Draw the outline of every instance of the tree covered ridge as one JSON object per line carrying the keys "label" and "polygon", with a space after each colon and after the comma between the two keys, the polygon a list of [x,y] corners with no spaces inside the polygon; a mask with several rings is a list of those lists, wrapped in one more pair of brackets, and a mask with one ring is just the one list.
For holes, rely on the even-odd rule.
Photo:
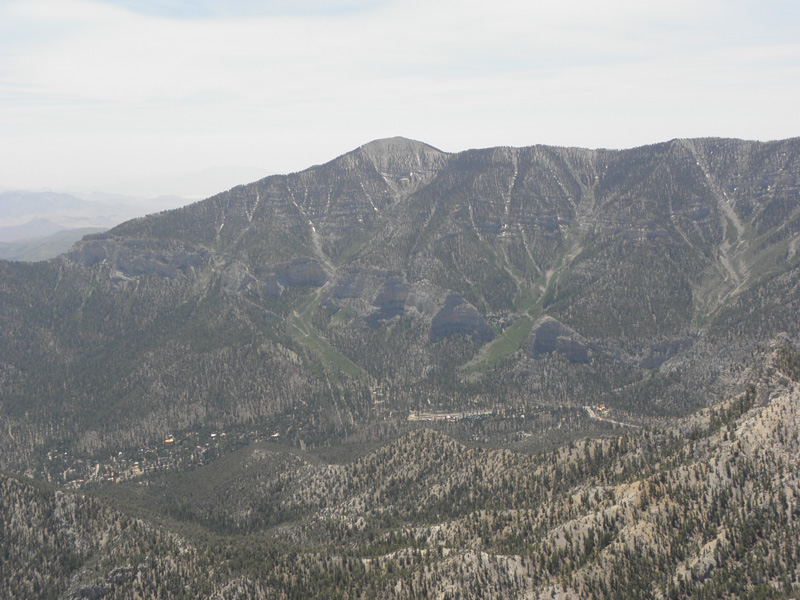
{"label": "tree covered ridge", "polygon": [[11,597],[168,597],[391,598],[442,597],[463,598],[551,597],[640,598],[791,598],[800,591],[800,481],[800,384],[786,377],[785,362],[796,363],[798,352],[781,341],[741,393],[678,424],[676,428],[642,429],[596,439],[587,438],[536,455],[465,445],[440,432],[423,429],[341,463],[325,463],[309,454],[269,444],[247,448],[198,472],[156,477],[147,485],[116,486],[98,499],[74,494],[3,474],[3,593]]}

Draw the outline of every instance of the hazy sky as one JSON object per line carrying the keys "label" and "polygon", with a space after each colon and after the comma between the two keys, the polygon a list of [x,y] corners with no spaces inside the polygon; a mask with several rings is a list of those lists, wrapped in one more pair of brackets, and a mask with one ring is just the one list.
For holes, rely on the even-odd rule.
{"label": "hazy sky", "polygon": [[800,136],[800,3],[795,0],[678,0],[654,2],[646,0],[353,0],[198,1],[156,0],[0,0],[0,187],[100,189],[125,193],[144,181],[162,182],[164,193],[180,193],[179,184],[165,174],[197,172],[212,167],[239,166],[237,178],[295,171],[330,159],[375,138],[399,135],[422,140],[449,152],[485,146],[545,144],[624,148],[680,137],[721,136],[764,140]]}

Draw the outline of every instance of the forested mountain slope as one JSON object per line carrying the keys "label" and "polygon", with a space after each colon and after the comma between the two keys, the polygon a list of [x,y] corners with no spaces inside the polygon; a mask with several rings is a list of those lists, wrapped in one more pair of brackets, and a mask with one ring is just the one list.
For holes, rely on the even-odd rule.
{"label": "forested mountain slope", "polygon": [[288,598],[794,598],[800,591],[800,481],[800,355],[784,339],[753,355],[750,366],[741,376],[743,391],[673,426],[581,440],[537,455],[465,445],[438,431],[420,430],[343,461],[327,462],[314,454],[271,443],[256,443],[192,472],[165,474],[149,479],[146,486],[134,483],[103,487],[99,497],[88,497],[0,474],[0,539],[2,596],[21,598],[133,598],[137,597]]}
{"label": "forested mountain slope", "polygon": [[[274,435],[294,446],[376,441],[413,429],[409,414],[431,419],[450,412],[458,437],[524,445],[530,433],[554,442],[608,427],[611,421],[639,424],[682,415],[730,391],[738,370],[754,348],[783,332],[797,341],[800,261],[800,140],[763,143],[721,139],[678,140],[622,151],[531,146],[445,153],[420,142],[395,138],[369,143],[326,164],[240,186],[190,206],[130,221],[104,234],[88,236],[60,258],[36,264],[0,263],[0,442],[2,466],[64,482],[72,466],[75,480],[91,474],[86,462],[110,454],[224,431],[241,444]],[[614,418],[597,419],[583,407],[604,405]]]}

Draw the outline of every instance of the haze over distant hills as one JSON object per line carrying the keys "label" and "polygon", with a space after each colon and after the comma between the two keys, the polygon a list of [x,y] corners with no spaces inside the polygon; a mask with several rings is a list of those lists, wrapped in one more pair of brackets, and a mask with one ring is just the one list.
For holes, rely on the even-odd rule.
{"label": "haze over distant hills", "polygon": [[[29,225],[35,229],[34,237],[26,237],[10,242],[0,242],[0,259],[15,261],[33,262],[53,258],[66,251],[78,240],[88,234],[103,232],[107,228],[98,228],[62,229],[54,226],[49,222],[42,224],[32,220]],[[42,236],[42,230],[52,230],[56,233]],[[28,230],[27,226],[22,230]]]}
{"label": "haze over distant hills", "polygon": [[263,177],[264,172],[257,168],[241,167],[213,167],[186,173],[162,173],[134,176],[125,181],[109,180],[104,183],[106,189],[125,190],[125,194],[102,192],[74,192],[16,190],[0,186],[0,258],[8,260],[36,261],[54,257],[65,251],[84,235],[110,228],[127,220],[185,205],[231,187],[243,181],[250,181]]}
{"label": "haze over distant hills", "polygon": [[42,260],[54,257],[67,250],[84,235],[105,230],[132,218],[191,203],[189,199],[173,196],[162,196],[154,198],[143,198],[98,192],[88,193],[66,193],[46,191],[4,190],[0,192],[0,257],[9,260]]}
{"label": "haze over distant hills", "polygon": [[[0,262],[0,467],[70,487],[98,489],[116,509],[145,516],[135,527],[114,511],[81,523],[86,531],[131,531],[111,548],[74,551],[74,570],[55,566],[48,571],[64,594],[134,594],[135,585],[172,586],[162,567],[184,550],[189,571],[203,573],[207,564],[226,564],[226,571],[196,579],[222,597],[290,596],[311,580],[333,598],[369,589],[382,597],[503,597],[511,589],[518,597],[733,597],[746,593],[786,598],[797,592],[798,568],[798,529],[796,466],[800,323],[800,138],[764,143],[727,139],[685,139],[620,151],[535,146],[446,153],[420,141],[393,138],[369,143],[322,165],[241,185],[194,204],[127,221],[103,233],[88,235],[56,259],[32,264]],[[4,480],[14,497],[35,497],[46,514],[62,499]],[[164,564],[140,561],[150,543]],[[70,506],[100,515],[100,509],[75,498]],[[106,488],[110,480],[131,478],[135,483]],[[139,527],[157,528],[158,534],[139,536]],[[265,570],[251,561],[267,555]]]}

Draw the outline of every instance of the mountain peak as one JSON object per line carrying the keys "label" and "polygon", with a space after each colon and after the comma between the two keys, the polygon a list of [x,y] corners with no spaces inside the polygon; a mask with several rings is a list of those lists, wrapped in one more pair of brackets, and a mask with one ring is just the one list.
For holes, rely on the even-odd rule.
{"label": "mountain peak", "polygon": [[446,154],[434,147],[422,142],[398,136],[394,137],[375,140],[361,146],[358,150],[371,161],[379,172],[386,175],[395,175],[406,174],[415,170],[425,170],[440,167]]}
{"label": "mountain peak", "polygon": [[440,152],[439,150],[423,142],[399,136],[382,138],[371,141],[359,147],[361,150],[367,152],[387,152],[409,151],[413,152],[423,149],[428,149]]}

